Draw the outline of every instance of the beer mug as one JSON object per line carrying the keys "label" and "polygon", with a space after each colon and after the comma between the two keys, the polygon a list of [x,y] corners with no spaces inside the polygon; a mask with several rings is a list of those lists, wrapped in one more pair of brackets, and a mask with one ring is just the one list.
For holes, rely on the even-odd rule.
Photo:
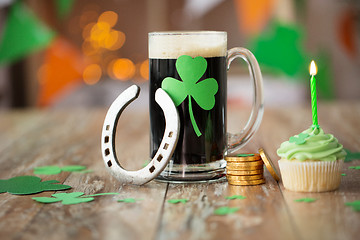
{"label": "beer mug", "polygon": [[[150,120],[150,158],[154,157],[160,145],[164,133],[165,123],[163,111],[155,101],[155,91],[161,87],[171,98],[177,108],[180,118],[180,132],[178,142],[173,155],[164,171],[157,178],[158,180],[179,182],[216,180],[224,176],[226,163],[223,157],[237,151],[249,141],[260,125],[263,113],[263,91],[262,76],[257,60],[250,51],[244,48],[233,48],[227,51],[227,33],[216,31],[197,31],[193,32],[149,32],[149,68],[150,100],[149,104]],[[247,62],[254,87],[254,100],[251,114],[244,128],[237,134],[227,133],[227,72],[232,61],[237,58],[242,58]]]}

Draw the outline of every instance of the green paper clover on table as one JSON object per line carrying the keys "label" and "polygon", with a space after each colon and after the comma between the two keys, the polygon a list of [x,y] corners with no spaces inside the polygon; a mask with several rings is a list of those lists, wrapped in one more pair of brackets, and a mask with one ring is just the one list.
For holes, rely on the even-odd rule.
{"label": "green paper clover on table", "polygon": [[86,169],[86,166],[76,165],[71,165],[62,167],[61,168],[62,171],[73,172],[77,172],[82,171]]}
{"label": "green paper clover on table", "polygon": [[72,187],[71,186],[59,184],[53,184],[55,183],[59,183],[59,181],[53,180],[52,180],[41,182],[41,178],[34,176],[18,176],[5,180],[0,180],[0,193],[8,192],[9,193],[19,195],[33,194],[45,191],[49,191],[64,190],[69,189]]}
{"label": "green paper clover on table", "polygon": [[360,212],[360,200],[357,200],[353,202],[346,202],[345,205],[348,206],[352,207],[353,210],[359,212]]}
{"label": "green paper clover on table", "polygon": [[32,199],[38,202],[45,203],[51,203],[60,202],[64,205],[76,204],[80,203],[93,201],[95,199],[92,197],[80,197],[85,194],[81,192],[73,192],[71,193],[57,193],[52,195],[52,197],[33,197]]}
{"label": "green paper clover on table", "polygon": [[351,169],[360,170],[360,166],[350,166],[349,169]]}
{"label": "green paper clover on table", "polygon": [[231,195],[233,196],[228,196],[224,198],[230,200],[241,199],[246,199],[246,197],[241,195]]}
{"label": "green paper clover on table", "polygon": [[255,156],[255,154],[238,154],[235,156],[240,157],[244,157]]}
{"label": "green paper clover on table", "polygon": [[240,208],[237,207],[233,208],[225,206],[223,207],[217,208],[214,212],[214,214],[219,215],[226,215],[231,214],[237,212]]}
{"label": "green paper clover on table", "polygon": [[62,171],[71,172],[85,172],[86,166],[76,165],[69,165],[67,166],[62,167],[56,166],[49,166],[35,167],[34,170],[34,174],[43,175],[52,175],[61,173]]}
{"label": "green paper clover on table", "polygon": [[297,145],[301,145],[307,142],[306,141],[306,140],[310,135],[306,133],[300,133],[297,137],[295,136],[290,137],[289,142],[291,143],[295,143]]}
{"label": "green paper clover on table", "polygon": [[344,149],[347,154],[345,158],[344,162],[349,162],[353,160],[360,160],[360,152],[351,152],[350,150],[346,149]]}
{"label": "green paper clover on table", "polygon": [[57,193],[52,195],[52,197],[33,197],[32,199],[38,202],[45,203],[51,203],[60,202],[64,205],[69,205],[76,204],[93,201],[95,199],[92,197],[96,196],[111,195],[115,195],[119,193],[102,193],[89,195],[83,196],[85,194],[82,192],[73,192],[71,193]]}
{"label": "green paper clover on table", "polygon": [[61,168],[57,166],[44,166],[42,167],[35,167],[34,170],[34,174],[41,175],[53,175],[61,173]]}
{"label": "green paper clover on table", "polygon": [[218,91],[218,82],[213,78],[209,78],[199,81],[199,80],[205,73],[207,66],[207,62],[204,58],[200,56],[193,58],[187,55],[182,55],[177,60],[175,64],[178,73],[182,81],[171,77],[166,77],[162,82],[162,89],[166,91],[174,102],[175,106],[179,106],[188,96],[188,104],[190,117],[193,128],[199,138],[202,134],[198,127],[193,113],[192,104],[192,97],[200,107],[205,110],[211,110],[215,104],[215,95]]}
{"label": "green paper clover on table", "polygon": [[128,198],[124,198],[126,199],[122,199],[116,200],[119,202],[130,203],[134,203],[143,199]]}
{"label": "green paper clover on table", "polygon": [[189,201],[188,199],[170,199],[169,198],[168,203],[175,204],[181,203],[185,203]]}
{"label": "green paper clover on table", "polygon": [[306,202],[307,203],[314,202],[318,199],[312,198],[302,198],[294,200],[294,202]]}

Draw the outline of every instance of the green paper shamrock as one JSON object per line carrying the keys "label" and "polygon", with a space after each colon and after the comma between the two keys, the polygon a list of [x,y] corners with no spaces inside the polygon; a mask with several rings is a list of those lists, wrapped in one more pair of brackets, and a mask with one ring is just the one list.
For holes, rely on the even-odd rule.
{"label": "green paper shamrock", "polygon": [[44,166],[42,167],[35,167],[34,170],[34,174],[43,175],[53,175],[61,173],[61,168],[57,166]]}
{"label": "green paper shamrock", "polygon": [[162,89],[166,91],[169,95],[173,101],[176,106],[178,106],[188,97],[189,105],[188,103],[191,122],[195,132],[198,137],[202,135],[198,127],[193,113],[192,104],[192,97],[200,107],[205,110],[210,110],[214,107],[215,103],[215,95],[218,90],[218,85],[217,81],[213,78],[209,78],[199,81],[199,80],[204,74],[206,70],[207,66],[207,62],[204,58],[200,56],[193,58],[186,55],[181,55],[177,60],[175,65],[178,73],[182,81],[171,77],[167,77],[163,80],[162,85]]}
{"label": "green paper shamrock", "polygon": [[73,192],[71,193],[57,193],[52,195],[52,197],[37,197],[31,198],[34,200],[38,202],[45,203],[52,203],[59,202],[61,201],[63,205],[68,205],[81,203],[85,202],[89,202],[94,200],[93,196],[113,195],[119,194],[117,193],[102,193],[90,195],[82,196],[85,194],[82,192]]}
{"label": "green paper shamrock", "polygon": [[344,161],[347,162],[349,162],[353,160],[360,160],[360,152],[351,152],[350,150],[346,149],[344,149],[347,154]]}
{"label": "green paper shamrock", "polygon": [[46,166],[38,167],[34,168],[34,174],[43,175],[52,175],[61,173],[61,171],[72,172],[85,172],[86,166],[76,165],[69,165],[67,166],[62,167],[56,166]]}
{"label": "green paper shamrock", "polygon": [[224,198],[227,199],[232,200],[237,199],[244,199],[247,197],[240,195],[231,195],[233,196],[228,196]]}
{"label": "green paper shamrock", "polygon": [[342,173],[341,176],[346,176],[346,174],[344,173]]}
{"label": "green paper shamrock", "polygon": [[359,212],[360,212],[360,200],[357,200],[353,202],[346,202],[345,205],[348,206],[352,207],[353,210]]}
{"label": "green paper shamrock", "polygon": [[349,169],[351,169],[360,170],[360,166],[350,166]]}
{"label": "green paper shamrock", "polygon": [[305,133],[300,133],[297,137],[295,136],[290,137],[289,142],[291,143],[295,143],[297,145],[301,145],[305,143],[307,138],[310,136],[309,134]]}
{"label": "green paper shamrock", "polygon": [[294,202],[306,202],[307,203],[314,202],[318,199],[312,198],[302,198],[294,200]]}
{"label": "green paper shamrock", "polygon": [[63,205],[77,204],[80,203],[93,201],[95,199],[92,197],[80,197],[85,194],[82,192],[74,192],[70,193],[57,193],[52,195],[52,197],[37,197],[31,198],[34,200],[43,203],[50,203],[59,202],[61,201]]}
{"label": "green paper shamrock", "polygon": [[168,203],[175,204],[181,203],[185,203],[189,201],[188,199],[170,199],[169,198]]}
{"label": "green paper shamrock", "polygon": [[239,157],[246,157],[253,156],[256,154],[239,154],[235,156]]}
{"label": "green paper shamrock", "polygon": [[62,167],[61,168],[62,171],[72,172],[76,172],[81,171],[87,168],[85,167],[87,166],[75,165],[71,165]]}
{"label": "green paper shamrock", "polygon": [[118,202],[131,203],[136,203],[134,202],[139,201],[143,199],[128,198],[124,198],[126,199],[121,199],[117,200]]}
{"label": "green paper shamrock", "polygon": [[214,214],[219,215],[226,215],[231,214],[237,212],[240,208],[237,207],[233,208],[225,206],[226,207],[221,207],[216,209],[214,212]]}
{"label": "green paper shamrock", "polygon": [[0,180],[0,193],[8,192],[9,193],[19,195],[32,194],[41,192],[46,191],[64,190],[72,188],[71,187],[71,186],[59,184],[53,184],[55,183],[59,183],[59,181],[53,180],[52,180],[41,182],[41,178],[34,176],[19,176],[4,180]]}

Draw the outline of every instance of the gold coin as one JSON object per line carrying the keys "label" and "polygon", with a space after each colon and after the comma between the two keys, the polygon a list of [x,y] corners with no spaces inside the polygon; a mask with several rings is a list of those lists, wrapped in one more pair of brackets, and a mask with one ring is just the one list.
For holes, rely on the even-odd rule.
{"label": "gold coin", "polygon": [[241,167],[242,166],[257,166],[261,165],[261,166],[265,163],[261,160],[256,160],[258,161],[244,162],[229,162],[228,161],[227,166],[235,166],[233,167],[237,166]]}
{"label": "gold coin", "polygon": [[260,148],[259,151],[261,157],[263,162],[264,162],[266,167],[272,176],[276,181],[278,181],[280,180],[279,175],[276,170],[276,169],[271,160],[267,156],[262,148]]}
{"label": "gold coin", "polygon": [[[225,160],[228,162],[244,162],[260,160],[261,158],[259,154],[257,153],[253,153],[255,154],[241,154],[233,156],[229,156],[225,157]],[[247,155],[249,156],[246,156]]]}
{"label": "gold coin", "polygon": [[[227,164],[227,168],[235,170],[248,170],[259,169],[263,167],[263,161],[259,160],[258,161],[246,162],[228,162]],[[258,168],[253,168],[253,167],[257,167]]]}
{"label": "gold coin", "polygon": [[226,169],[229,170],[244,171],[254,170],[258,170],[263,169],[263,163],[262,165],[254,166],[241,166],[227,165]]}
{"label": "gold coin", "polygon": [[251,175],[244,175],[240,176],[236,175],[231,175],[227,174],[227,177],[228,181],[240,181],[249,180],[253,180],[264,179],[263,174]]}
{"label": "gold coin", "polygon": [[263,174],[263,168],[255,170],[235,170],[227,169],[226,172],[227,174],[240,176],[241,175],[252,175]]}
{"label": "gold coin", "polygon": [[228,183],[232,185],[246,186],[257,185],[265,183],[265,179],[264,178],[262,179],[253,180],[249,180],[233,181],[229,181],[228,179]]}

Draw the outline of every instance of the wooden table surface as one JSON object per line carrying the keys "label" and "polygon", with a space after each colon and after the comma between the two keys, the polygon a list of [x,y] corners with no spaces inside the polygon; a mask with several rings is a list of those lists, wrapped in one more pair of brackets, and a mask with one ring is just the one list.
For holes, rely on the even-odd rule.
{"label": "wooden table surface", "polygon": [[[23,175],[34,175],[33,171],[34,167],[50,165],[84,165],[94,171],[87,173],[63,172],[56,175],[40,175],[43,180],[55,179],[72,187],[68,192],[83,192],[89,194],[118,191],[119,195],[99,196],[92,202],[73,205],[64,205],[60,203],[44,204],[31,200],[35,196],[50,196],[55,192],[45,192],[34,195],[14,195],[7,193],[0,194],[0,239],[174,239],[336,239],[359,239],[360,231],[360,212],[353,211],[351,207],[345,206],[345,202],[360,200],[360,170],[349,169],[348,167],[360,165],[360,160],[355,160],[345,164],[340,188],[334,192],[318,193],[298,193],[285,190],[282,184],[274,181],[269,173],[265,171],[266,184],[255,186],[230,186],[226,181],[213,183],[183,184],[171,184],[153,181],[143,186],[122,185],[105,170],[100,151],[100,136],[106,109],[96,110],[81,110],[41,111],[35,110],[4,112],[0,113],[0,180]],[[252,140],[242,151],[253,152],[262,146],[277,166],[276,150],[282,142],[311,125],[311,114],[309,106],[284,109],[266,109],[261,127]],[[119,159],[128,170],[140,168],[148,157],[149,134],[147,113],[127,110],[119,120],[117,138],[117,150]],[[360,102],[319,104],[319,123],[326,132],[334,134],[344,146],[352,151],[360,152]],[[235,129],[247,116],[247,111],[236,110],[229,106],[229,128]],[[225,216],[214,215],[214,210],[220,206],[240,207],[239,212]],[[169,204],[167,199],[186,198],[190,200],[185,204]],[[317,201],[310,203],[298,203],[293,200],[305,197],[317,198]],[[224,197],[235,194],[246,196],[244,200],[226,200]],[[121,203],[116,200],[125,198],[143,199],[135,203]]]}

